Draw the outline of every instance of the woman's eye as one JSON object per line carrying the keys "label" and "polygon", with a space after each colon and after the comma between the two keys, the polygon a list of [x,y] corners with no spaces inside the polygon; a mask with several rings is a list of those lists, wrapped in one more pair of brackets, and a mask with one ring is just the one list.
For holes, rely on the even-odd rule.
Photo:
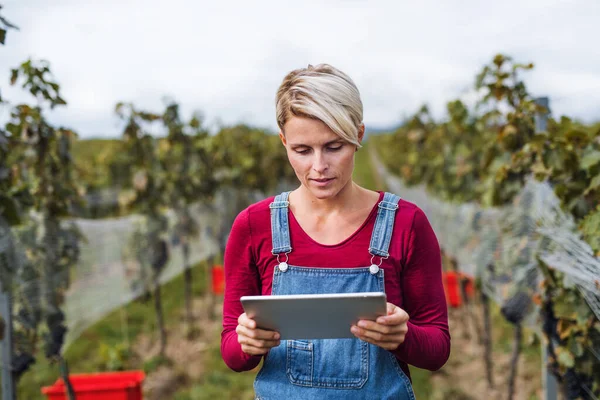
{"label": "woman's eye", "polygon": [[339,150],[344,146],[342,145],[334,147],[328,147],[328,150],[331,151],[337,151]]}
{"label": "woman's eye", "polygon": [[306,154],[310,151],[307,149],[303,149],[305,150],[296,150],[295,149],[296,153],[301,154]]}

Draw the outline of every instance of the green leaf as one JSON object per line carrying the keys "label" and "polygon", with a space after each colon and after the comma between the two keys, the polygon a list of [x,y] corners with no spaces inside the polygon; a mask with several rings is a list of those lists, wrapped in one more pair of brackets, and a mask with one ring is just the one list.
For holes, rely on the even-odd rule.
{"label": "green leaf", "polygon": [[560,346],[556,348],[557,362],[558,360],[559,364],[568,368],[573,368],[575,364],[575,360],[573,354],[565,348]]}
{"label": "green leaf", "polygon": [[584,352],[584,348],[582,344],[575,337],[571,337],[570,341],[569,346],[570,351],[577,357],[579,357],[583,356]]}
{"label": "green leaf", "polygon": [[582,231],[584,236],[584,240],[589,243],[593,250],[596,252],[600,251],[600,207],[594,211],[586,216],[581,223],[580,227]]}
{"label": "green leaf", "polygon": [[19,70],[17,69],[11,69],[11,73],[10,84],[13,85],[15,84],[18,78],[19,74]]}
{"label": "green leaf", "polygon": [[556,317],[562,319],[575,320],[576,316],[575,310],[573,309],[572,302],[575,300],[568,298],[564,298],[557,301],[553,303],[553,309]]}
{"label": "green leaf", "polygon": [[598,174],[598,175],[594,177],[585,192],[586,195],[592,191],[595,190],[600,187],[600,174]]}
{"label": "green leaf", "polygon": [[594,150],[594,151],[588,153],[583,156],[580,163],[582,169],[589,169],[600,162],[600,151],[598,151]]}

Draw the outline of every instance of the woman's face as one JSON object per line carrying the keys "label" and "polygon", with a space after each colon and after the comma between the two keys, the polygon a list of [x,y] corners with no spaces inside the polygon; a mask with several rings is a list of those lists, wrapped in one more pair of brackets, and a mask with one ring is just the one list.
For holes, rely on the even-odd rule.
{"label": "woman's face", "polygon": [[[292,117],[286,122],[280,135],[281,140],[286,148],[289,161],[301,183],[318,199],[326,199],[335,197],[351,180],[354,166],[354,154],[357,146],[345,141],[336,134],[325,124],[319,120],[302,117]],[[362,129],[360,137],[362,140]]]}

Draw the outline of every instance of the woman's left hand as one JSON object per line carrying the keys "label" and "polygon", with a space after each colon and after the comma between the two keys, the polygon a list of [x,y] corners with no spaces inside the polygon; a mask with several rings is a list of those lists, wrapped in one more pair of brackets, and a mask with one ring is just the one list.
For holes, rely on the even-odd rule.
{"label": "woman's left hand", "polygon": [[351,332],[358,338],[369,343],[376,345],[390,351],[396,350],[400,344],[404,342],[406,333],[408,332],[408,325],[409,315],[402,309],[388,302],[387,305],[387,316],[378,317],[376,321],[362,320],[358,321],[357,325],[351,326]]}

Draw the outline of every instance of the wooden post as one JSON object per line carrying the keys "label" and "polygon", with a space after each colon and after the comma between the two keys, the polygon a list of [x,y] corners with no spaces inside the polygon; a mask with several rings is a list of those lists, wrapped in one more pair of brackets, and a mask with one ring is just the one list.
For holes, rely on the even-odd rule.
{"label": "wooden post", "polygon": [[483,334],[484,356],[485,363],[486,369],[486,375],[488,384],[488,388],[492,389],[494,386],[493,374],[492,351],[492,343],[491,322],[489,306],[489,299],[483,287],[481,289],[481,300],[483,311],[483,319],[484,323]]}
{"label": "wooden post", "polygon": [[541,343],[542,359],[542,380],[543,396],[543,400],[557,400],[558,392],[558,384],[556,378],[553,374],[549,372],[548,367],[548,348],[546,339],[542,337]]}
{"label": "wooden post", "polygon": [[1,369],[2,399],[9,400],[15,400],[15,391],[12,367],[13,363],[12,326],[12,309],[9,288],[4,288],[0,280],[0,312],[5,322],[5,329],[2,340],[0,342],[1,354],[0,365]]}
{"label": "wooden post", "polygon": [[[543,400],[557,400],[558,384],[555,376],[549,371],[547,363],[548,357],[548,348],[544,340],[542,340],[542,374]],[[540,97],[535,99],[535,104],[542,106],[546,109],[545,112],[537,113],[535,117],[535,128],[536,132],[542,132],[547,131],[547,123],[550,112],[550,106],[549,108],[550,101],[548,97]]]}

